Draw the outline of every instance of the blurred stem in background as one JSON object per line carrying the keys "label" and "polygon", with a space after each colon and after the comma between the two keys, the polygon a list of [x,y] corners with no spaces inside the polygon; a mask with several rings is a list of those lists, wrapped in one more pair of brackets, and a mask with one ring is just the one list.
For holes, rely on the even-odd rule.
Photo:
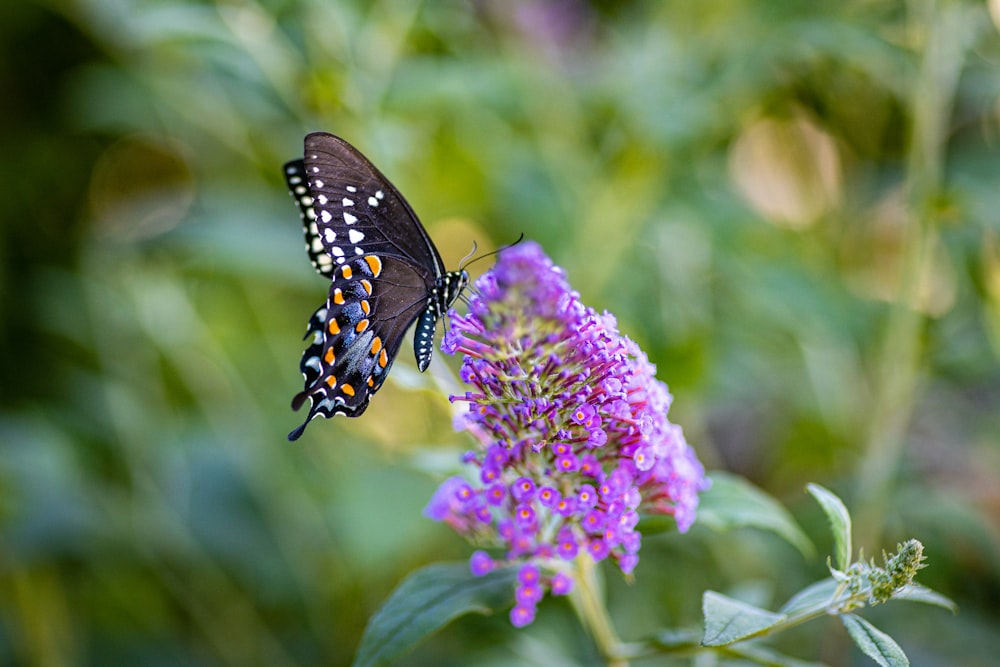
{"label": "blurred stem in background", "polygon": [[908,213],[895,299],[886,325],[874,381],[874,403],[864,451],[859,470],[857,527],[860,544],[875,549],[882,541],[883,522],[904,451],[907,431],[913,411],[922,365],[920,343],[924,319],[919,303],[926,281],[935,279],[930,264],[939,240],[940,210],[949,127],[956,91],[967,53],[982,22],[979,8],[948,0],[914,0],[908,3],[911,37],[923,43],[923,57],[914,78],[911,96],[912,125],[910,129],[905,187]]}

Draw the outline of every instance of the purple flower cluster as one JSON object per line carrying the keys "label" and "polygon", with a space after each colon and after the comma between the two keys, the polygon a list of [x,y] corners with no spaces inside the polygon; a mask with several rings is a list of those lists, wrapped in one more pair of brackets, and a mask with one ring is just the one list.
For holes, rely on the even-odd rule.
{"label": "purple flower cluster", "polygon": [[[672,397],[637,344],[618,333],[614,316],[584,307],[564,276],[535,243],[524,243],[502,252],[494,269],[476,281],[466,317],[453,312],[442,348],[448,354],[463,353],[462,378],[473,389],[451,400],[468,402],[469,410],[457,419],[456,427],[471,432],[481,445],[463,457],[471,474],[445,480],[424,512],[478,543],[498,545],[505,550],[500,562],[520,564],[516,605],[510,615],[515,627],[529,624],[544,593],[567,594],[574,588],[572,561],[586,554],[596,562],[611,557],[627,576],[638,563],[641,535],[636,529],[640,513],[672,514],[680,531],[686,531],[694,521],[699,492],[708,486],[704,471],[679,428],[666,419]],[[469,563],[474,574],[483,575],[499,563],[483,551],[476,551]]]}

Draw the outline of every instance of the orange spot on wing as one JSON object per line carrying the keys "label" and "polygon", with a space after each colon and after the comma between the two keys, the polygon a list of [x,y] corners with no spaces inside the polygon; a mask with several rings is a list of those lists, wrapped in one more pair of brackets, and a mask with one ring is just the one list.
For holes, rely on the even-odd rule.
{"label": "orange spot on wing", "polygon": [[361,300],[360,305],[363,311],[366,316],[370,314],[370,310],[371,310],[369,302],[366,300]]}
{"label": "orange spot on wing", "polygon": [[363,288],[369,296],[372,294],[372,283],[366,279],[361,280],[361,284]]}
{"label": "orange spot on wing", "polygon": [[382,342],[380,337],[376,336],[372,342],[371,351],[371,355],[377,354],[381,350],[382,346]]}
{"label": "orange spot on wing", "polygon": [[385,368],[388,363],[388,358],[385,349],[382,349],[379,355],[378,364],[379,362],[380,367]]}
{"label": "orange spot on wing", "polygon": [[357,324],[355,328],[356,332],[360,333],[364,331],[368,328],[369,324],[369,319],[361,319]]}
{"label": "orange spot on wing", "polygon": [[367,383],[369,387],[373,387],[374,385],[374,381],[373,377],[369,376]]}
{"label": "orange spot on wing", "polygon": [[336,288],[334,291],[333,300],[335,304],[342,305],[345,303],[342,292],[341,288]]}
{"label": "orange spot on wing", "polygon": [[349,280],[352,276],[353,272],[350,266],[344,265],[341,269],[342,277]]}
{"label": "orange spot on wing", "polygon": [[345,383],[340,386],[341,391],[348,396],[354,397],[355,393],[354,387],[349,384]]}
{"label": "orange spot on wing", "polygon": [[324,357],[324,361],[329,365],[334,363],[335,359],[334,351],[331,346],[326,352]]}
{"label": "orange spot on wing", "polygon": [[340,333],[340,329],[335,319],[329,322],[328,326],[328,330],[331,335],[336,335]]}
{"label": "orange spot on wing", "polygon": [[336,377],[331,375],[332,376],[330,376],[326,378],[325,382],[329,387],[333,388],[336,384],[337,380],[336,381]]}
{"label": "orange spot on wing", "polygon": [[368,264],[374,276],[374,277],[378,277],[381,272],[382,268],[382,262],[377,256],[373,255],[366,255],[364,258]]}

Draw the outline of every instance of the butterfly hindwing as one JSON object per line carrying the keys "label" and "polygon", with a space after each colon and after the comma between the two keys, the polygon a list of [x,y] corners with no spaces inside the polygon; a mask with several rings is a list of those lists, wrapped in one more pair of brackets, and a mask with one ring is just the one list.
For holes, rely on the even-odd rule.
{"label": "butterfly hindwing", "polygon": [[305,422],[289,435],[290,439],[297,439],[311,420],[320,415],[328,418],[337,415],[360,416],[366,409],[371,396],[381,387],[394,360],[406,331],[426,307],[426,292],[411,266],[393,257],[381,259],[371,254],[346,262],[336,269],[327,302],[315,312],[309,322],[306,337],[312,339],[299,364],[305,380],[304,390],[293,399],[292,405],[296,410],[308,399],[311,404]]}

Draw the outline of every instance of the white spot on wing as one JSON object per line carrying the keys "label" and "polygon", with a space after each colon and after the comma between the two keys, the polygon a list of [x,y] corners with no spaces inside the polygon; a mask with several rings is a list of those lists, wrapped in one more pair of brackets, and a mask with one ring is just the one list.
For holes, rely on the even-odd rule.
{"label": "white spot on wing", "polygon": [[342,199],[342,205],[346,207],[354,206],[354,201],[346,197]]}
{"label": "white spot on wing", "polygon": [[329,211],[325,210],[324,210],[322,211],[321,212],[321,218],[324,223],[328,223],[332,220],[332,216]]}
{"label": "white spot on wing", "polygon": [[380,200],[384,198],[384,193],[381,189],[375,192],[375,197]]}
{"label": "white spot on wing", "polygon": [[357,192],[357,188],[354,186],[349,185],[345,187],[347,191],[353,193]]}
{"label": "white spot on wing", "polygon": [[378,201],[375,197],[369,197],[368,200],[368,204],[373,207],[377,207],[379,202]]}
{"label": "white spot on wing", "polygon": [[324,236],[328,243],[333,243],[336,239],[336,233],[333,229],[329,228],[324,228]]}
{"label": "white spot on wing", "polygon": [[350,225],[355,223],[358,219],[350,213],[344,212],[343,215],[346,224]]}
{"label": "white spot on wing", "polygon": [[351,243],[356,245],[362,241],[365,237],[363,233],[355,229],[351,229],[349,232],[349,239]]}
{"label": "white spot on wing", "polygon": [[[343,258],[344,254],[343,250],[339,246],[335,246],[330,249],[333,255],[339,258]],[[343,260],[338,259],[338,262]]]}

